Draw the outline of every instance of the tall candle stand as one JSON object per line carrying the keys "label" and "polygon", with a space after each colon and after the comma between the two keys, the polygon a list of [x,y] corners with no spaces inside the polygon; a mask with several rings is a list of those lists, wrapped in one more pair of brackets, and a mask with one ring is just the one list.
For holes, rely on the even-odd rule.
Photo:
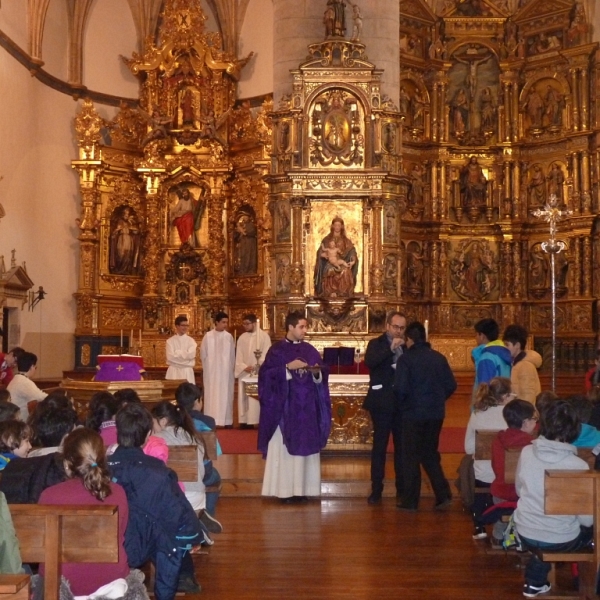
{"label": "tall candle stand", "polygon": [[550,255],[551,271],[551,316],[552,326],[551,385],[552,391],[556,391],[556,295],[557,297],[556,287],[555,256],[566,249],[566,244],[562,241],[556,239],[557,227],[557,223],[562,217],[572,214],[572,210],[561,210],[558,206],[558,197],[553,193],[549,198],[544,208],[533,211],[533,215],[539,218],[542,218],[549,223],[550,231],[550,236],[549,240],[542,243],[542,247],[543,251]]}

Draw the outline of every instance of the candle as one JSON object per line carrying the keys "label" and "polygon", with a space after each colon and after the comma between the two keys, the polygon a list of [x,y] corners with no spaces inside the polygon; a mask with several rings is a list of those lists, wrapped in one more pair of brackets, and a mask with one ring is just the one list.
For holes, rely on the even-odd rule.
{"label": "candle", "polygon": [[133,330],[132,328],[130,332],[129,343],[129,349],[131,349],[134,341],[133,334]]}
{"label": "candle", "polygon": [[237,341],[237,330],[235,327],[234,332],[234,345]]}
{"label": "candle", "polygon": [[425,333],[426,341],[428,341],[428,336],[429,322],[426,318],[424,326],[425,328]]}
{"label": "candle", "polygon": [[256,350],[259,350],[259,341],[260,323],[260,319],[257,319],[256,326]]}
{"label": "candle", "polygon": [[120,333],[120,352],[122,352],[123,344],[123,331],[121,328]]}
{"label": "candle", "polygon": [[141,349],[142,341],[142,331],[143,330],[139,329],[139,346]]}

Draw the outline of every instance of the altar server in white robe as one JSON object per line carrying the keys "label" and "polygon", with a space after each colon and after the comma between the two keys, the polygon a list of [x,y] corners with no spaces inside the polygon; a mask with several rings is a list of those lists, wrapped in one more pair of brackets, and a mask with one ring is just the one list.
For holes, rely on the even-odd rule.
{"label": "altar server in white robe", "polygon": [[228,314],[219,311],[214,317],[215,327],[204,336],[201,345],[201,357],[203,369],[204,393],[204,413],[214,418],[217,426],[231,426],[233,422],[234,370],[235,356],[235,346],[233,336],[226,330],[228,326]]}
{"label": "altar server in white robe", "polygon": [[166,361],[169,366],[165,378],[169,380],[180,379],[185,379],[190,383],[195,384],[194,368],[196,359],[197,343],[187,333],[189,326],[188,318],[184,315],[179,315],[175,320],[175,326],[176,334],[167,340],[166,345]]}
{"label": "altar server in white robe", "polygon": [[260,407],[258,399],[248,396],[244,389],[244,380],[255,372],[257,361],[255,351],[259,350],[261,354],[257,364],[262,364],[271,345],[271,340],[268,334],[260,328],[260,322],[254,314],[249,313],[243,316],[242,324],[246,332],[238,338],[237,345],[235,367],[235,376],[238,380],[238,420],[241,428],[251,427],[259,423]]}

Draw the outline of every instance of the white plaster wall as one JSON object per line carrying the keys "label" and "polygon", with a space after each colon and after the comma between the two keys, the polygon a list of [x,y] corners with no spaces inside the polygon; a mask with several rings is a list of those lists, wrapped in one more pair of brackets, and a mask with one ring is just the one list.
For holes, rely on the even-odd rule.
{"label": "white plaster wall", "polygon": [[71,369],[74,364],[75,305],[72,295],[77,289],[76,219],[78,214],[77,177],[68,164],[76,154],[73,134],[72,121],[77,105],[70,97],[56,92],[39,83],[17,61],[0,59],[0,86],[4,90],[0,124],[4,143],[0,145],[0,173],[4,178],[0,183],[0,199],[7,216],[0,221],[0,255],[4,255],[7,268],[10,264],[10,251],[15,248],[17,264],[26,263],[28,273],[36,287],[42,284],[49,294],[32,314],[25,308],[20,313],[20,343],[39,356],[37,377],[59,377],[64,369]]}
{"label": "white plaster wall", "polygon": [[239,58],[244,57],[253,51],[255,55],[244,69],[238,87],[238,97],[247,98],[268,94],[273,91],[273,0],[250,0],[240,34],[239,51]]}
{"label": "white plaster wall", "polygon": [[46,16],[42,41],[42,59],[44,63],[43,69],[56,77],[64,81],[68,81],[68,15],[65,0],[50,0]]}
{"label": "white plaster wall", "polygon": [[133,52],[137,50],[137,36],[131,12],[126,0],[103,0],[93,4],[89,14],[85,36],[83,62],[83,82],[89,89],[114,95],[134,98],[138,96],[138,79],[131,74],[129,69],[119,56],[131,57]]}
{"label": "white plaster wall", "polygon": [[19,46],[24,50],[28,52],[27,19],[27,2],[23,0],[6,0],[1,4],[0,13],[0,29]]}
{"label": "white plaster wall", "polygon": [[221,32],[218,22],[218,20],[212,9],[205,0],[201,0],[201,7],[207,19],[205,22],[205,32],[212,32],[214,31]]}

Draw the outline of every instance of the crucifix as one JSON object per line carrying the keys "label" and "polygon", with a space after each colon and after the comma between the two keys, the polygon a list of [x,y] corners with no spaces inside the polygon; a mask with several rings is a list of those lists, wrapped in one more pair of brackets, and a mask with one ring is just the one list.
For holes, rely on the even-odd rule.
{"label": "crucifix", "polygon": [[566,249],[566,244],[562,241],[556,239],[557,229],[557,223],[561,218],[572,214],[572,210],[561,210],[559,207],[559,202],[556,194],[551,194],[544,208],[535,210],[532,214],[538,218],[542,218],[549,223],[550,233],[550,239],[541,244],[543,251],[550,255],[551,269],[551,309],[552,331],[552,353],[551,366],[552,372],[551,381],[552,391],[556,391],[556,285],[555,258],[558,254]]}

